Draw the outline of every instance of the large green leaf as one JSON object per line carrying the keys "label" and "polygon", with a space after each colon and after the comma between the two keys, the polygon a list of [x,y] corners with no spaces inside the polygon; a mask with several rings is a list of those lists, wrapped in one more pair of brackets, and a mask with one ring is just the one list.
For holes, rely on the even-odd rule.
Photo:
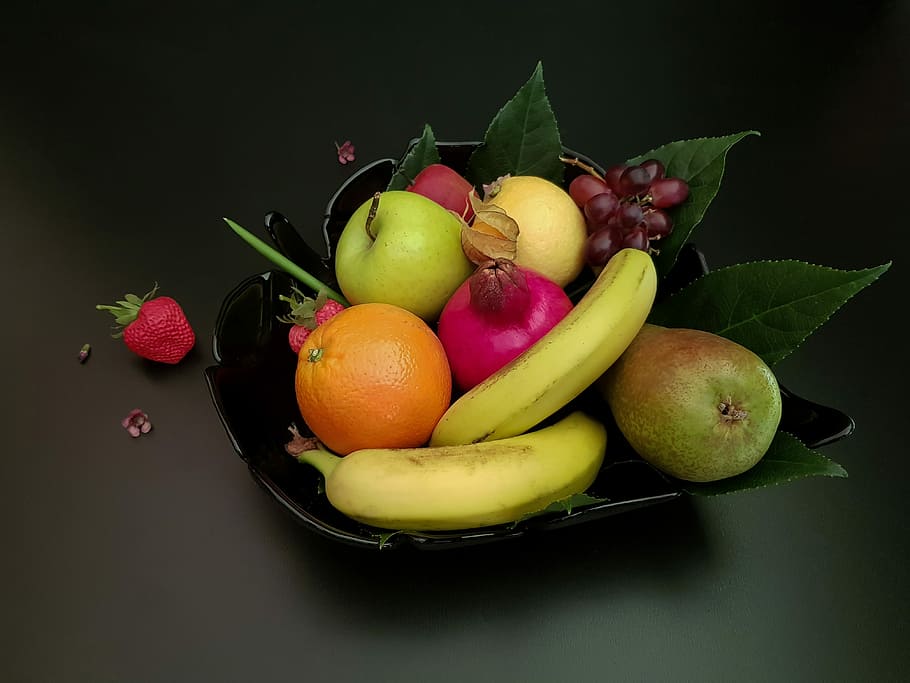
{"label": "large green leaf", "polygon": [[661,278],[666,275],[675,262],[680,249],[688,240],[694,228],[701,220],[717,193],[724,173],[726,154],[733,145],[748,135],[760,135],[757,131],[750,130],[720,137],[708,137],[671,142],[627,161],[628,164],[636,164],[651,158],[659,159],[665,165],[667,177],[680,177],[688,183],[690,190],[688,200],[670,212],[674,225],[671,234],[658,244],[659,252],[654,258],[658,273]]}
{"label": "large green leaf", "polygon": [[562,151],[561,139],[556,120],[545,91],[542,66],[539,62],[531,77],[499,111],[490,123],[481,146],[476,149],[469,160],[466,178],[477,186],[491,182],[502,175],[536,175],[562,185],[565,167],[560,158]]}
{"label": "large green leaf", "polygon": [[684,489],[691,494],[710,496],[730,493],[785,483],[801,478],[813,476],[847,477],[847,472],[843,467],[815,451],[808,448],[795,437],[783,431],[779,431],[770,445],[769,449],[758,463],[745,473],[732,477],[714,482],[700,484],[687,482],[683,484]]}
{"label": "large green leaf", "polygon": [[402,161],[398,165],[388,185],[388,190],[404,190],[425,167],[440,162],[440,157],[436,145],[435,135],[430,125],[425,124],[421,137],[412,145]]}
{"label": "large green leaf", "polygon": [[890,263],[862,270],[840,270],[792,260],[753,262],[735,265],[710,272],[655,306],[649,316],[649,322],[662,326],[696,328],[726,337],[752,350],[770,366],[785,358],[850,298],[874,281],[890,267]]}

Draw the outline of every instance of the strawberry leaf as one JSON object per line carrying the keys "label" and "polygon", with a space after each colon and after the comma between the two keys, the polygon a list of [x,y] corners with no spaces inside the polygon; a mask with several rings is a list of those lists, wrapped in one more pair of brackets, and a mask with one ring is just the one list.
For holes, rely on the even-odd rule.
{"label": "strawberry leaf", "polygon": [[387,188],[389,190],[403,190],[407,188],[421,171],[428,166],[440,162],[440,157],[436,145],[435,135],[429,124],[425,124],[421,137],[414,141],[403,159],[397,166]]}
{"label": "strawberry leaf", "polygon": [[482,144],[472,154],[468,162],[467,179],[478,187],[506,174],[539,176],[562,185],[565,166],[560,159],[562,151],[560,135],[555,117],[545,91],[542,65],[538,63],[531,77],[500,110],[489,125]]}
{"label": "strawberry leaf", "polygon": [[806,446],[795,437],[779,430],[765,455],[754,467],[742,474],[715,482],[701,483],[683,482],[683,488],[692,495],[712,496],[726,494],[791,482],[797,479],[813,476],[847,477],[847,472],[842,466]]}

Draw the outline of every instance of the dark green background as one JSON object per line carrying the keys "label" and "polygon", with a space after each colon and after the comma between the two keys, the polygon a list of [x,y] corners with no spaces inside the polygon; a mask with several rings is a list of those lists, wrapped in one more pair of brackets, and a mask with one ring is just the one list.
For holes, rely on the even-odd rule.
{"label": "dark green background", "polygon": [[[908,586],[906,361],[901,324],[907,296],[908,7],[900,2],[553,3],[433,3],[266,2],[143,8],[131,3],[24,3],[5,10],[0,32],[0,271],[4,297],[2,432],[0,610],[0,678],[12,681],[570,681],[574,680],[843,681],[908,679],[906,648]],[[452,553],[367,553],[333,544],[301,528],[257,488],[232,450],[205,390],[201,370],[211,362],[210,335],[221,299],[237,282],[269,265],[222,225],[223,214],[258,230],[266,210],[279,209],[316,244],[325,202],[352,170],[377,157],[396,156],[427,121],[441,140],[477,139],[499,107],[528,77],[540,59],[565,143],[607,165],[675,139],[759,129],[730,152],[724,185],[695,236],[713,266],[763,258],[797,258],[841,268],[862,268],[895,259],[891,271],[852,301],[777,370],[782,381],[798,393],[849,412],[859,425],[853,437],[823,449],[851,472],[848,480],[815,479],[725,498],[688,500],[525,541]],[[154,283],[182,303],[200,337],[195,352],[176,368],[151,367],[108,338],[109,321],[92,307]],[[156,428],[149,436],[131,441],[118,422],[134,406],[147,410]],[[357,162],[339,166],[332,141],[355,143]],[[84,342],[94,345],[88,364],[75,361]]]}

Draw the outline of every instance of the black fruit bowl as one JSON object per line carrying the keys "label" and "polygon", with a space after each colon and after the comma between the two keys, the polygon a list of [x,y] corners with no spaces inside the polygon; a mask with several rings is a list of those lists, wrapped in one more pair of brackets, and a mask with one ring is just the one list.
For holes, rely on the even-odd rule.
{"label": "black fruit bowl", "polygon": [[[679,483],[661,474],[635,454],[612,424],[608,424],[610,445],[604,466],[588,493],[602,500],[570,511],[531,517],[513,524],[443,533],[402,532],[393,534],[355,522],[334,510],[321,491],[321,475],[313,468],[300,464],[283,449],[290,437],[288,427],[293,424],[306,433],[297,407],[293,383],[296,358],[287,345],[287,326],[275,317],[286,312],[286,305],[277,298],[297,282],[282,271],[271,270],[245,278],[224,299],[216,323],[212,347],[216,364],[205,369],[206,381],[215,406],[237,454],[246,462],[255,481],[305,526],[338,542],[372,548],[416,547],[438,549],[493,542],[592,521],[626,511],[675,499],[684,493]],[[398,161],[392,158],[375,161],[352,175],[328,202],[323,227],[326,254],[322,257],[310,248],[290,222],[276,211],[265,216],[265,229],[280,252],[330,286],[338,287],[334,275],[333,247],[351,214],[375,192],[385,190]],[[781,427],[813,449],[850,435],[855,425],[850,417],[837,410],[808,401],[783,388],[784,406]],[[693,244],[682,248],[676,265],[662,282],[658,296],[666,295],[707,272],[705,258]],[[442,162],[460,171],[478,143],[437,143]],[[600,398],[589,391],[575,400],[579,407],[603,419],[610,414]],[[597,163],[568,149],[564,152],[602,171]],[[566,183],[583,171],[569,165],[566,170]],[[584,288],[583,278],[573,286]]]}

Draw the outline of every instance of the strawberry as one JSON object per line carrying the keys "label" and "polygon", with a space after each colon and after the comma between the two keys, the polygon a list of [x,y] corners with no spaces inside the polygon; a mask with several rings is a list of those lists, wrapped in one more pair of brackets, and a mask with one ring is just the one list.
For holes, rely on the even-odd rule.
{"label": "strawberry", "polygon": [[320,291],[314,299],[305,295],[297,288],[292,285],[292,296],[279,295],[279,300],[290,303],[290,312],[284,316],[278,316],[278,320],[292,325],[288,333],[288,339],[292,352],[298,353],[311,331],[331,318],[344,309],[343,305],[337,301],[328,299],[324,291]]}
{"label": "strawberry", "polygon": [[142,298],[132,294],[128,294],[114,305],[97,305],[96,309],[109,311],[114,315],[116,323],[114,338],[123,338],[128,348],[139,356],[154,361],[170,364],[175,364],[182,360],[195,343],[195,335],[181,307],[174,299],[164,296],[155,297],[158,287],[157,282],[155,287]]}

